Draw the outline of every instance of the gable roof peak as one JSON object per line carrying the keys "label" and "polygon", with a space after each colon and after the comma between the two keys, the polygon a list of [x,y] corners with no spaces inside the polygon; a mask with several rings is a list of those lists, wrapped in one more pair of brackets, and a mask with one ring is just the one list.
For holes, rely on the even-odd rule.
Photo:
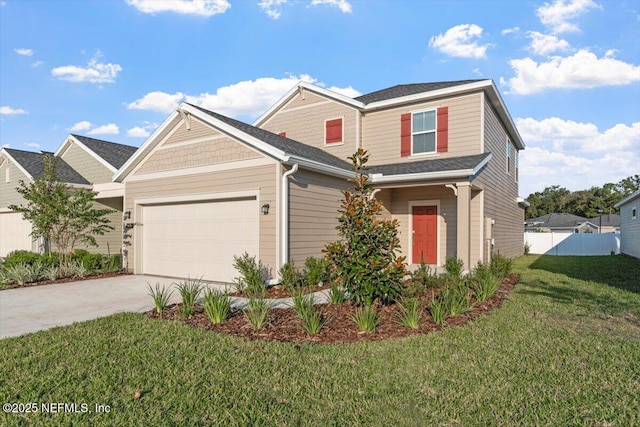
{"label": "gable roof peak", "polygon": [[70,137],[72,137],[94,153],[110,165],[113,169],[117,170],[136,152],[138,148],[133,146],[123,144],[89,137],[76,134],[70,134]]}

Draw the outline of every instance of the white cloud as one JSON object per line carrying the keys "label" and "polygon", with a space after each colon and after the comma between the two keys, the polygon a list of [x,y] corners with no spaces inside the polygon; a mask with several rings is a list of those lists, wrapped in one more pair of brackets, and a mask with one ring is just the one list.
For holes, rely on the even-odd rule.
{"label": "white cloud", "polygon": [[224,14],[232,5],[226,0],[136,0],[126,0],[126,3],[144,13],[151,14],[166,12],[172,12],[187,15],[195,15],[209,17],[218,14]]}
{"label": "white cloud", "polygon": [[[180,92],[173,94],[158,91],[149,93],[127,105],[128,109],[135,109],[155,111],[166,113],[172,112],[180,102],[185,101],[222,114],[233,117],[257,117],[274,104],[301,80],[323,87],[327,86],[308,75],[304,74],[298,76],[292,75],[282,78],[263,77],[255,80],[244,81],[218,88],[215,93],[206,92],[195,95],[184,94]],[[358,96],[362,94],[350,86],[344,87],[331,86],[326,89],[351,97]]]}
{"label": "white cloud", "polygon": [[637,173],[640,162],[640,153],[637,149],[640,144],[640,121],[630,125],[617,124],[601,132],[594,123],[583,123],[552,117],[541,120],[530,118],[519,118],[515,120],[520,133],[527,144],[527,149],[522,152],[520,160],[521,170],[521,195],[527,195],[551,185],[561,185],[573,191],[601,185],[607,182],[617,182],[621,179]]}
{"label": "white cloud", "polygon": [[629,84],[640,80],[640,66],[629,64],[609,56],[600,58],[587,50],[580,50],[576,54],[566,57],[555,56],[550,58],[548,62],[538,63],[530,58],[516,59],[508,61],[515,72],[515,77],[509,79],[507,83],[510,89],[508,93],[524,95],[538,93],[550,88],[561,88],[565,89],[582,88],[591,88],[605,86]]}
{"label": "white cloud", "polygon": [[115,79],[122,68],[119,64],[105,63],[98,62],[102,57],[101,51],[97,51],[93,58],[89,60],[85,68],[73,65],[64,66],[53,68],[51,72],[52,75],[62,80],[78,83],[84,82],[97,83],[114,83]]}
{"label": "white cloud", "polygon": [[25,143],[24,145],[28,147],[38,149],[40,148],[40,144],[34,143]]}
{"label": "white cloud", "polygon": [[472,71],[472,73],[476,75],[481,76],[483,75],[480,69],[481,68],[474,68]]}
{"label": "white cloud", "polygon": [[36,68],[39,67],[44,64],[44,61],[40,60],[38,60],[31,64],[31,68],[32,67]]}
{"label": "white cloud", "polygon": [[68,130],[72,132],[79,131],[84,131],[89,129],[92,127],[92,123],[88,121],[81,121],[76,123],[68,129]]}
{"label": "white cloud", "polygon": [[32,49],[24,48],[17,48],[13,50],[19,55],[24,56],[32,56],[34,52],[33,51]]}
{"label": "white cloud", "polygon": [[15,109],[9,106],[1,106],[0,109],[0,115],[16,115],[27,114],[29,113],[25,110],[21,109]]}
{"label": "white cloud", "polygon": [[[1,148],[10,148],[10,144],[6,143],[7,144],[2,144]],[[4,6],[4,4],[1,5]]]}
{"label": "white cloud", "polygon": [[118,126],[112,123],[110,123],[105,125],[99,126],[90,130],[91,131],[87,132],[88,135],[109,134],[119,134],[119,130]]}
{"label": "white cloud", "polygon": [[543,6],[539,7],[536,12],[542,24],[551,28],[555,33],[574,32],[579,31],[579,27],[570,21],[585,13],[590,9],[601,9],[603,8],[592,0],[556,0],[552,3],[544,3]]}
{"label": "white cloud", "polygon": [[352,7],[350,3],[346,0],[312,0],[310,6],[327,5],[339,8],[343,13],[352,13]]}
{"label": "white cloud", "polygon": [[273,19],[277,19],[281,16],[280,7],[281,5],[286,4],[289,0],[261,0],[258,4],[265,12],[267,15]]}
{"label": "white cloud", "polygon": [[436,36],[432,36],[429,40],[429,46],[438,50],[450,56],[468,58],[482,58],[486,56],[486,49],[493,45],[489,44],[479,45],[478,41],[482,36],[483,28],[473,24],[461,24],[448,29],[444,34],[440,34]]}
{"label": "white cloud", "polygon": [[518,27],[513,27],[511,28],[507,28],[501,31],[502,36],[503,35],[507,35],[512,33],[516,33],[520,31],[520,28]]}
{"label": "white cloud", "polygon": [[155,91],[147,94],[141,98],[127,105],[128,109],[146,110],[166,113],[171,113],[179,103],[184,100],[185,96],[183,93],[179,92],[172,94],[159,91]]}
{"label": "white cloud", "polygon": [[547,55],[554,52],[567,50],[571,47],[566,40],[558,38],[557,36],[544,34],[534,31],[529,31],[526,36],[531,39],[531,43],[529,47],[530,50],[539,55]]}
{"label": "white cloud", "polygon": [[150,134],[147,130],[142,127],[137,126],[127,130],[127,136],[130,137],[142,137],[147,138]]}

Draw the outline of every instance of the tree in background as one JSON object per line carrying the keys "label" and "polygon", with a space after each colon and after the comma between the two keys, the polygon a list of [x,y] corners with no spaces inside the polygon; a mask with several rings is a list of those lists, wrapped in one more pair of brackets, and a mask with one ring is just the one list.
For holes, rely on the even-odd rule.
{"label": "tree in background", "polygon": [[572,192],[563,187],[557,186],[546,187],[542,192],[537,192],[530,195],[526,199],[530,204],[526,214],[526,218],[534,218],[553,213],[568,213],[588,218],[593,218],[600,215],[599,209],[603,210],[602,214],[619,213],[614,205],[625,197],[640,189],[640,174],[625,178],[616,184],[610,183],[605,184],[601,187],[593,187],[589,189]]}
{"label": "tree in background", "polygon": [[104,234],[108,231],[113,229],[107,216],[115,211],[108,209],[98,209],[94,208],[95,197],[97,193],[90,191],[77,190],[73,193],[66,184],[58,180],[56,174],[57,158],[45,154],[44,161],[44,173],[42,177],[35,178],[29,185],[20,180],[20,186],[15,189],[25,198],[26,204],[16,205],[10,205],[9,209],[22,213],[23,218],[31,223],[32,231],[31,235],[36,238],[43,238],[54,245],[60,257],[60,265],[68,267],[69,255],[77,243],[84,243],[93,246],[97,246],[95,236]]}

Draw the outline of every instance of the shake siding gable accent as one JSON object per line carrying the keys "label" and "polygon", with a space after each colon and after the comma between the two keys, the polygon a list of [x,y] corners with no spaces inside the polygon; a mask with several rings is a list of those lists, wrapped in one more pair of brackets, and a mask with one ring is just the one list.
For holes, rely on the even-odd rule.
{"label": "shake siding gable accent", "polygon": [[448,107],[443,107],[437,109],[437,152],[439,153],[448,152]]}
{"label": "shake siding gable accent", "polygon": [[406,157],[411,155],[412,134],[411,130],[412,114],[408,113],[401,115],[401,156]]}

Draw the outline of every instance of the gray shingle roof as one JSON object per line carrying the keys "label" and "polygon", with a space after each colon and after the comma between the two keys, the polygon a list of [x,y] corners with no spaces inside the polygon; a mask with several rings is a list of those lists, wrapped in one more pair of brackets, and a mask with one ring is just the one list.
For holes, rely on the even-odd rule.
{"label": "gray shingle roof", "polygon": [[71,135],[73,136],[107,162],[117,169],[118,169],[136,152],[137,147],[111,142],[74,134]]}
{"label": "gray shingle roof", "polygon": [[[15,149],[5,148],[6,151],[34,178],[38,178],[44,176],[44,160],[45,154],[20,150]],[[72,184],[80,184],[89,185],[90,183],[62,159],[58,158],[57,162],[56,175],[60,181]]]}
{"label": "gray shingle roof", "polygon": [[290,155],[297,156],[349,171],[353,170],[351,164],[332,155],[322,150],[282,136],[273,133],[245,123],[219,114],[191,104],[187,104],[197,109],[258,139]]}
{"label": "gray shingle roof", "polygon": [[474,169],[491,154],[489,153],[482,154],[441,159],[431,159],[419,161],[398,163],[373,166],[367,168],[368,172],[374,174],[382,174],[386,176],[418,173],[439,172]]}
{"label": "gray shingle roof", "polygon": [[530,227],[546,227],[551,228],[558,227],[562,228],[571,227],[575,227],[585,222],[590,221],[586,218],[568,213],[552,213],[536,218],[525,220],[526,225]]}
{"label": "gray shingle roof", "polygon": [[374,102],[407,96],[446,88],[461,85],[482,81],[487,79],[476,79],[474,80],[467,80],[440,82],[428,83],[403,84],[380,90],[359,96],[353,99],[368,104]]}
{"label": "gray shingle roof", "polygon": [[600,225],[601,220],[601,226],[620,227],[621,224],[620,215],[616,214],[603,214],[600,221],[600,216],[594,217],[588,220],[595,225]]}

